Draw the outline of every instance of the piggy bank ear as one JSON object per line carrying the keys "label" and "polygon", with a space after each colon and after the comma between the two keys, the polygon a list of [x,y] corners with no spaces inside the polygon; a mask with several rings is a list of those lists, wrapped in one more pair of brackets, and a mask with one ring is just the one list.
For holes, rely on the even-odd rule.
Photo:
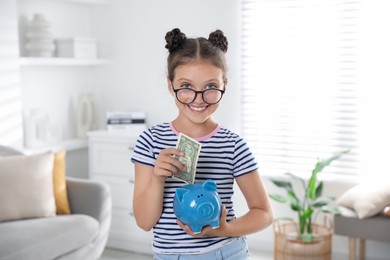
{"label": "piggy bank ear", "polygon": [[184,196],[188,191],[189,193],[189,190],[181,188],[177,188],[175,192],[178,199],[181,204],[182,201]]}
{"label": "piggy bank ear", "polygon": [[206,180],[202,185],[203,188],[208,191],[216,191],[217,189],[216,183],[214,181],[210,180]]}

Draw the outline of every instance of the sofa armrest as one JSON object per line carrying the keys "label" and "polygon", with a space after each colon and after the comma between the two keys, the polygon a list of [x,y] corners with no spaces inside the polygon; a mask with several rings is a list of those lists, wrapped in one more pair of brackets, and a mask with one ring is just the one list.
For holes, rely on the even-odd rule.
{"label": "sofa armrest", "polygon": [[69,177],[67,177],[67,188],[68,196],[72,214],[85,214],[91,216],[97,220],[101,223],[108,218],[111,219],[111,210],[112,204],[111,197],[111,193],[110,189],[108,185],[102,182],[91,180]]}
{"label": "sofa armrest", "polygon": [[[98,259],[104,250],[108,237],[111,224],[112,203],[111,196],[111,192],[108,184],[93,180],[67,177],[67,191],[72,214],[83,214],[88,215],[96,219],[99,223],[99,230],[91,245],[88,246],[91,250],[92,255],[87,258],[82,256],[82,259]],[[64,259],[78,259],[80,252],[73,255],[65,256]],[[89,253],[85,251],[84,253]]]}

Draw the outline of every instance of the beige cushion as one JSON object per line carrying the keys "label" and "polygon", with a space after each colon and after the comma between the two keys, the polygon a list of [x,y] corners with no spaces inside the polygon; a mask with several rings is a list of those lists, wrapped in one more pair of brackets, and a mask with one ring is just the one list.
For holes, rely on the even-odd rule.
{"label": "beige cushion", "polygon": [[367,218],[375,215],[379,213],[383,210],[385,206],[390,205],[390,183],[384,181],[382,182],[378,181],[374,182],[373,181],[369,182],[365,182],[357,185],[349,189],[339,197],[336,201],[338,205],[342,206],[347,207],[354,210],[360,219]]}
{"label": "beige cushion", "polygon": [[0,157],[0,221],[21,219],[26,218],[56,216],[56,209],[53,191],[53,166],[54,158],[52,153],[43,153],[45,154],[31,155],[27,156],[23,155],[14,156]]}

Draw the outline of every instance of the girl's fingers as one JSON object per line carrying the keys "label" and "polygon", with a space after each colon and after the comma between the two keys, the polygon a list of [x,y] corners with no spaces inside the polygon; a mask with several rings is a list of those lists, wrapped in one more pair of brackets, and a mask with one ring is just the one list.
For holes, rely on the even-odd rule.
{"label": "girl's fingers", "polygon": [[225,221],[226,221],[227,211],[225,205],[222,205],[221,211],[221,215],[220,220]]}
{"label": "girl's fingers", "polygon": [[178,149],[174,148],[167,148],[163,150],[160,152],[160,156],[161,154],[168,155],[177,155],[181,157],[185,156],[184,155],[184,153]]}
{"label": "girl's fingers", "polygon": [[172,155],[183,156],[184,156],[184,153],[179,150],[175,148],[167,148],[163,150],[162,150],[156,160],[155,167],[155,174],[160,176],[164,176],[168,177],[178,173],[181,171],[186,170],[186,168],[184,164],[183,164],[175,157]]}
{"label": "girl's fingers", "polygon": [[[180,167],[180,165],[177,166],[173,163],[177,163],[174,161],[170,162],[172,163],[168,162],[162,162],[160,166],[158,167],[159,169],[167,171],[169,174],[170,177],[172,174],[176,174],[180,172],[180,169],[177,167]],[[181,164],[180,161],[179,163]]]}
{"label": "girl's fingers", "polygon": [[177,223],[183,230],[184,231],[189,235],[196,237],[197,235],[193,233],[193,232],[189,226],[187,225],[186,225],[179,220],[177,218]]}

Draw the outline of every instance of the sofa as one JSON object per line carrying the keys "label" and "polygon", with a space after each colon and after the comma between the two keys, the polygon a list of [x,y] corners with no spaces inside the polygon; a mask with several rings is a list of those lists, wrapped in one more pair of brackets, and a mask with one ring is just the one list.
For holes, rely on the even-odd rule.
{"label": "sofa", "polygon": [[[96,260],[101,256],[107,241],[111,220],[111,193],[108,185],[104,183],[83,179],[65,177],[67,196],[70,208],[70,214],[54,215],[43,217],[36,217],[5,220],[0,220],[0,260],[35,260],[64,259],[75,260],[79,259],[86,260]],[[27,156],[9,147],[0,146],[0,158],[10,158],[20,156]],[[0,204],[0,211],[6,206]],[[0,175],[4,173],[4,169],[0,171]]]}

